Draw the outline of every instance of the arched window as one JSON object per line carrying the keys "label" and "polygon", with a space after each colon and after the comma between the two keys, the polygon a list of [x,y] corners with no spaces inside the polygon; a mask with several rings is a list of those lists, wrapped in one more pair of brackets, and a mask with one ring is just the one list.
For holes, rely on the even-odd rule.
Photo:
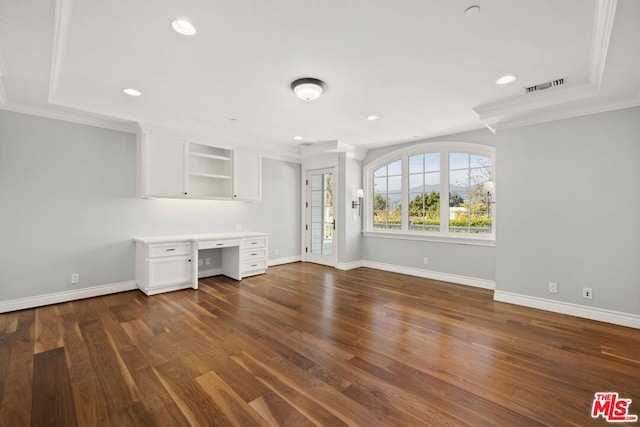
{"label": "arched window", "polygon": [[436,240],[465,239],[490,241],[495,239],[495,194],[494,185],[495,161],[494,148],[478,144],[456,143],[426,143],[405,148],[388,154],[366,166],[364,170],[367,201],[364,231],[381,236],[397,237],[402,236],[424,239],[436,238]]}

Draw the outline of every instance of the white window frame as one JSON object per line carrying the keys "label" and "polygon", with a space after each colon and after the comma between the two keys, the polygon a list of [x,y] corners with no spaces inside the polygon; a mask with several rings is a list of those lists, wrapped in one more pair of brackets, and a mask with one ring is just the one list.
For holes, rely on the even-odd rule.
{"label": "white window frame", "polygon": [[[409,230],[408,218],[409,202],[408,190],[409,186],[408,160],[411,155],[440,152],[440,176],[441,196],[445,188],[448,194],[449,184],[449,153],[456,152],[475,154],[491,158],[492,162],[492,181],[495,183],[496,175],[495,147],[473,143],[453,142],[433,142],[414,145],[395,150],[382,156],[364,167],[363,172],[364,194],[365,192],[364,208],[363,235],[370,237],[441,242],[482,246],[495,246],[495,236],[497,212],[495,201],[495,184],[494,189],[492,212],[492,230],[490,234],[468,234],[452,233],[448,231],[449,203],[441,203],[441,230],[437,232]],[[373,174],[379,168],[398,159],[401,159],[402,181],[402,191],[401,208],[402,226],[401,230],[373,229]]]}

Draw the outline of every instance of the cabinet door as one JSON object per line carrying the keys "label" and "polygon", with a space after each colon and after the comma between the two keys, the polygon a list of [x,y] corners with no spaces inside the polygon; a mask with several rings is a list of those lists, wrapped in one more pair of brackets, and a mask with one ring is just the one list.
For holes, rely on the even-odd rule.
{"label": "cabinet door", "polygon": [[187,192],[185,184],[186,156],[187,144],[178,140],[162,136],[146,135],[145,140],[145,146],[146,154],[145,159],[146,165],[146,175],[145,196],[150,197],[185,197]]}
{"label": "cabinet door", "polygon": [[191,275],[192,269],[191,258],[186,255],[181,257],[167,257],[147,260],[147,276],[148,280],[147,289],[152,289],[167,286],[178,285],[191,282]]}
{"label": "cabinet door", "polygon": [[249,151],[239,150],[234,150],[233,155],[233,200],[257,201],[261,201],[261,155]]}

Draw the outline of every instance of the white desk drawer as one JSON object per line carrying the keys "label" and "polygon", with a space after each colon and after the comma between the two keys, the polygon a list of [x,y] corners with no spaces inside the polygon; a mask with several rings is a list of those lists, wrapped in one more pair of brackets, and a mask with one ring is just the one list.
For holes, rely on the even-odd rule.
{"label": "white desk drawer", "polygon": [[267,246],[267,239],[268,238],[265,237],[261,238],[253,238],[243,239],[242,244],[242,248],[247,250],[253,248],[262,248]]}
{"label": "white desk drawer", "polygon": [[209,249],[218,248],[231,247],[236,246],[236,247],[240,246],[240,240],[214,240],[210,241],[204,241],[198,242],[198,249]]}
{"label": "white desk drawer", "polygon": [[181,243],[159,244],[153,244],[148,246],[148,257],[151,258],[171,256],[176,256],[191,255],[191,243],[187,242],[179,242]]}
{"label": "white desk drawer", "polygon": [[266,259],[266,249],[264,248],[259,248],[261,249],[248,250],[244,250],[242,254],[242,257],[243,261],[256,260]]}
{"label": "white desk drawer", "polygon": [[256,260],[258,261],[253,261],[243,262],[242,265],[242,275],[244,276],[248,275],[244,273],[257,271],[260,272],[264,272],[266,269],[266,260]]}

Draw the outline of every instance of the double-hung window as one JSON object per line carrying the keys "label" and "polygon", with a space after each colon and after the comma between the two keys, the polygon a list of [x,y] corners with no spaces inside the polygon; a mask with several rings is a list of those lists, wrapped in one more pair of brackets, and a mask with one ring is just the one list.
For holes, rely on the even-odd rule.
{"label": "double-hung window", "polygon": [[491,242],[495,240],[495,194],[494,185],[495,161],[494,148],[478,144],[456,143],[426,143],[399,150],[388,154],[366,166],[364,171],[367,190],[365,233],[379,237],[391,237],[449,241]]}

